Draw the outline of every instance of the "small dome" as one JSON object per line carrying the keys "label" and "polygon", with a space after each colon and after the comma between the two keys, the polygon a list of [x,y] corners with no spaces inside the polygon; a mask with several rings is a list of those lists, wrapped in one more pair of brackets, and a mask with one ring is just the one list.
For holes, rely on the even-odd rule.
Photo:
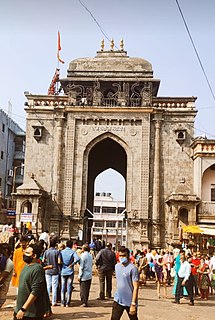
{"label": "small dome", "polygon": [[68,70],[68,77],[81,76],[86,76],[87,74],[93,76],[99,76],[99,74],[105,74],[110,76],[113,75],[113,71],[116,75],[116,73],[126,76],[130,75],[129,76],[133,73],[137,74],[141,77],[151,78],[153,74],[152,67],[151,63],[146,60],[142,58],[132,57],[132,58],[128,56],[126,51],[98,51],[96,57],[92,58],[79,58],[74,60],[70,62]]}

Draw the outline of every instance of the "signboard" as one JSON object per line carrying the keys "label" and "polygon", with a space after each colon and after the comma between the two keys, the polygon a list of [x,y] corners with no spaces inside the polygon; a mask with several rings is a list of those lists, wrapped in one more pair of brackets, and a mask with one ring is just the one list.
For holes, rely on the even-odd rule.
{"label": "signboard", "polygon": [[8,209],[7,212],[7,217],[10,218],[15,218],[16,214],[16,210],[14,209]]}
{"label": "signboard", "polygon": [[32,222],[32,213],[21,213],[21,217],[20,221],[25,223],[28,222]]}

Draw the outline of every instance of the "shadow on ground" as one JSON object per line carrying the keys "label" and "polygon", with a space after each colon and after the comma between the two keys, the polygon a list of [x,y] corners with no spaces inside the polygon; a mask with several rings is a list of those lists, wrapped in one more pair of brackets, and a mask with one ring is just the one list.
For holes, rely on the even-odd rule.
{"label": "shadow on ground", "polygon": [[49,319],[58,320],[63,320],[73,319],[71,320],[78,319],[93,319],[100,318],[104,317],[104,318],[110,314],[108,313],[102,312],[102,313],[87,311],[90,309],[86,309],[86,311],[85,312],[79,311],[81,312],[75,312],[64,314],[60,314],[54,315]]}

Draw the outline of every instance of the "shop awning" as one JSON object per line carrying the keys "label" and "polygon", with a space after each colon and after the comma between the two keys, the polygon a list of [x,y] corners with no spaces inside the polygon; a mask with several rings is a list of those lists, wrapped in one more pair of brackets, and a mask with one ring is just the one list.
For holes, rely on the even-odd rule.
{"label": "shop awning", "polygon": [[183,232],[195,234],[202,234],[203,231],[201,227],[200,229],[197,225],[187,225],[189,226],[184,226],[182,227],[183,231]]}
{"label": "shop awning", "polygon": [[212,228],[207,228],[201,227],[202,233],[202,234],[206,235],[215,236],[215,227],[214,229]]}

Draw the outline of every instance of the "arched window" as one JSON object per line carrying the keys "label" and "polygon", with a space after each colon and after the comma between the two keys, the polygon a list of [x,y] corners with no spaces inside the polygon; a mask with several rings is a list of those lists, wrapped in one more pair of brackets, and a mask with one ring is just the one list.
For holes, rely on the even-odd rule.
{"label": "arched window", "polygon": [[178,216],[178,222],[179,226],[188,225],[188,210],[185,208],[180,208]]}
{"label": "arched window", "polygon": [[26,201],[22,204],[21,208],[21,212],[24,213],[32,213],[32,203],[30,201]]}

